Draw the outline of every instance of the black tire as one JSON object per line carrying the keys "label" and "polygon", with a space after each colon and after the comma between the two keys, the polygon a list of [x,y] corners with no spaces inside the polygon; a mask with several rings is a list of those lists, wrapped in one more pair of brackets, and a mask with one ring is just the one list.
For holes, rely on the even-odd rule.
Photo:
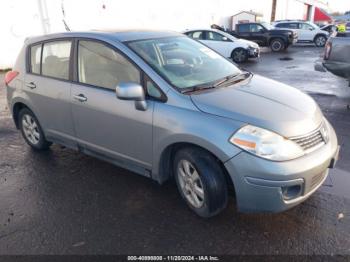
{"label": "black tire", "polygon": [[[41,127],[39,122],[33,112],[26,108],[23,108],[19,113],[18,118],[19,130],[20,128],[23,137],[28,145],[32,147],[35,150],[39,150],[39,151],[43,150],[47,150],[52,144],[52,143],[47,141]],[[37,137],[37,142],[35,143],[28,138],[29,137],[26,133],[26,128],[23,126],[29,121],[27,121],[23,119],[28,117],[28,116],[33,120],[33,124],[35,120],[36,128],[34,129],[39,135],[38,139]]]}
{"label": "black tire", "polygon": [[279,52],[283,50],[284,50],[285,44],[283,40],[279,38],[274,38],[276,39],[272,39],[270,43],[270,47],[273,52]]}
{"label": "black tire", "polygon": [[246,50],[242,48],[237,48],[232,51],[231,56],[232,60],[236,63],[242,63],[247,61],[248,59],[248,54],[247,50]]}
{"label": "black tire", "polygon": [[327,37],[324,35],[318,35],[314,38],[314,42],[316,46],[317,47],[324,47],[327,41]]}
{"label": "black tire", "polygon": [[[226,182],[225,175],[217,159],[210,153],[202,149],[194,147],[186,147],[176,152],[173,163],[173,169],[176,182],[180,194],[187,204],[198,216],[208,218],[217,214],[227,206],[228,196],[227,184]],[[200,207],[195,207],[187,198],[181,184],[181,175],[179,169],[184,161],[188,161],[196,170],[199,176],[204,194],[204,198]]]}

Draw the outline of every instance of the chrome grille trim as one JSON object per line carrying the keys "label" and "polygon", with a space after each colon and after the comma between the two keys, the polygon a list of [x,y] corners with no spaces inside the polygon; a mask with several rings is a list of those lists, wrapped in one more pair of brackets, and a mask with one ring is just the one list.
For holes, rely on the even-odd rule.
{"label": "chrome grille trim", "polygon": [[324,123],[322,123],[316,130],[306,135],[302,136],[294,137],[289,139],[291,140],[298,144],[306,153],[311,152],[317,149],[323,145],[327,143],[326,142],[321,132],[321,128],[324,127]]}

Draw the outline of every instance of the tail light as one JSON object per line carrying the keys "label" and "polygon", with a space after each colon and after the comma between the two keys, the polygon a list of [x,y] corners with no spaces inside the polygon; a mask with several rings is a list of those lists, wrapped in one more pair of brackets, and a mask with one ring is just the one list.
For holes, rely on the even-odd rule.
{"label": "tail light", "polygon": [[10,70],[12,71],[7,72],[5,76],[5,84],[8,85],[19,73],[20,72],[16,71]]}
{"label": "tail light", "polygon": [[332,47],[332,43],[331,42],[327,42],[326,45],[324,55],[324,60],[328,60],[331,52]]}

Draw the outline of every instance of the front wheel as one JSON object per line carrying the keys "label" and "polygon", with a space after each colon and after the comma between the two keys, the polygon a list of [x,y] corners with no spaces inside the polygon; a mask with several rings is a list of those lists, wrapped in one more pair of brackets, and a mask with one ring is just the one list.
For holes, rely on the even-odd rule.
{"label": "front wheel", "polygon": [[33,149],[38,150],[45,150],[49,148],[52,143],[46,140],[43,132],[37,119],[33,113],[29,109],[25,108],[19,112],[19,127],[24,138],[28,145],[30,145]]}
{"label": "front wheel", "polygon": [[181,149],[175,154],[173,170],[178,189],[182,197],[190,208],[198,215],[202,217],[211,217],[217,214],[226,207],[228,196],[225,175],[217,159],[208,152],[202,149],[193,147],[189,147]]}
{"label": "front wheel", "polygon": [[231,56],[232,60],[237,63],[242,63],[247,61],[248,59],[248,54],[247,50],[246,50],[242,48],[237,48],[233,50]]}
{"label": "front wheel", "polygon": [[277,39],[279,38],[271,40],[270,45],[271,50],[274,52],[278,52],[283,50],[285,45],[282,39]]}
{"label": "front wheel", "polygon": [[318,36],[314,39],[314,42],[317,47],[324,47],[326,43],[327,39],[324,35],[320,35]]}

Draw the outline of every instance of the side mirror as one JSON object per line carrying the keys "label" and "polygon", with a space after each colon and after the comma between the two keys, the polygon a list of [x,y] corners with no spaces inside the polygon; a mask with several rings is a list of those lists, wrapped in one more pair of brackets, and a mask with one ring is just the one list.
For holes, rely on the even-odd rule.
{"label": "side mirror", "polygon": [[259,29],[260,34],[261,33],[265,33],[265,30],[263,29]]}
{"label": "side mirror", "polygon": [[315,29],[313,28],[309,28],[310,31],[313,31]]}
{"label": "side mirror", "polygon": [[126,82],[122,82],[117,85],[116,90],[116,95],[118,99],[125,100],[131,100],[135,101],[135,109],[143,111],[147,110],[147,103],[145,97],[145,93],[143,88],[140,84],[131,82],[125,83]]}
{"label": "side mirror", "polygon": [[223,41],[228,41],[228,38],[224,36],[222,38]]}

